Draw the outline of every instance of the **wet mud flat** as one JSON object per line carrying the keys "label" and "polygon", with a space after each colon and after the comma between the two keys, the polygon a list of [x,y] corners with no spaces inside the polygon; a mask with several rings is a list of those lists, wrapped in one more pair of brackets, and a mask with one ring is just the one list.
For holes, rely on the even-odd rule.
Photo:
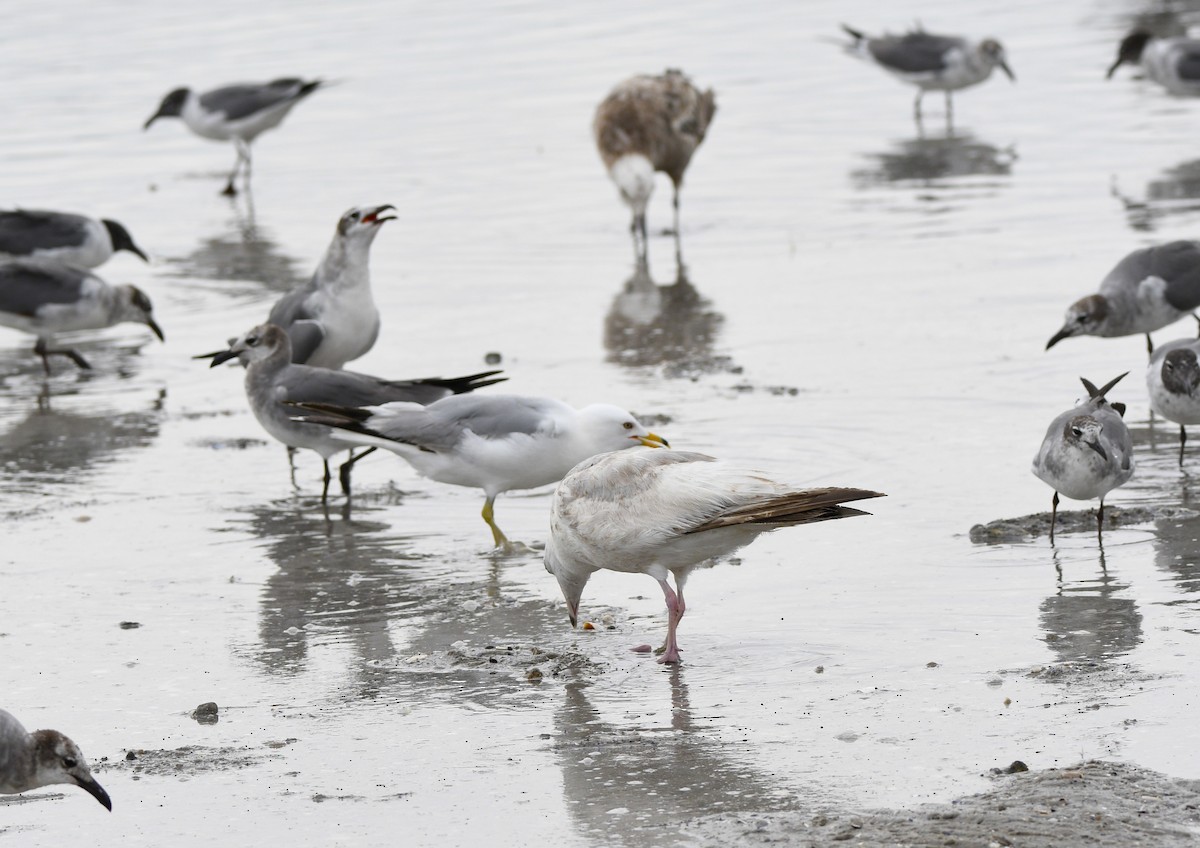
{"label": "wet mud flat", "polygon": [[699,846],[754,845],[823,846],[954,846],[958,848],[998,848],[1005,845],[1026,848],[1067,848],[1071,846],[1192,846],[1200,844],[1200,781],[1174,779],[1130,764],[1093,760],[1069,767],[995,775],[993,789],[946,803],[925,805],[911,810],[837,811],[806,813],[722,815],[690,821],[681,830],[681,843]]}

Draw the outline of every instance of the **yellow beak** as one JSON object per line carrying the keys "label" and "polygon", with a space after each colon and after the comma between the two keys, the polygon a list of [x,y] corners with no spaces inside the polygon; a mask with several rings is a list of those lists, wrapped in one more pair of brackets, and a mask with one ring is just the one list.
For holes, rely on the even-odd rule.
{"label": "yellow beak", "polygon": [[653,433],[649,433],[640,439],[640,444],[644,446],[653,448],[662,447],[670,447],[669,443],[663,438]]}

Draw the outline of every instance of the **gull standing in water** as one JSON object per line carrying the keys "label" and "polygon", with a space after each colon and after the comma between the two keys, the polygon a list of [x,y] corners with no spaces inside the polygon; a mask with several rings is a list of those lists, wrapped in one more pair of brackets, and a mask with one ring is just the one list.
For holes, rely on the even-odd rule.
{"label": "gull standing in water", "polygon": [[593,404],[578,410],[552,398],[508,395],[455,395],[423,407],[409,402],[354,409],[323,404],[303,404],[295,411],[298,420],[338,428],[346,444],[384,447],[402,457],[422,476],[448,484],[484,489],[486,499],[481,515],[492,531],[495,546],[507,552],[513,547],[494,520],[494,499],[506,490],[539,488],[558,481],[575,465],[594,454],[639,446],[660,447],[668,443],[642,426],[631,413],[609,404]]}
{"label": "gull standing in water", "polygon": [[975,43],[963,37],[937,35],[918,29],[903,35],[886,35],[873,37],[843,24],[842,29],[854,39],[846,48],[851,54],[872,61],[904,82],[917,86],[918,92],[914,104],[914,116],[918,123],[922,120],[921,101],[925,91],[940,90],[945,92],[947,122],[952,119],[952,92],[981,83],[990,77],[994,68],[999,68],[1014,82],[1015,76],[1007,64],[1005,51],[999,42],[991,37]]}
{"label": "gull standing in water", "polygon": [[1153,353],[1153,344],[1150,333],[1177,321],[1200,307],[1200,242],[1181,240],[1134,251],[1123,258],[1101,282],[1098,293],[1080,299],[1067,310],[1063,326],[1046,344],[1046,351],[1063,339],[1081,335],[1112,337],[1145,334],[1148,352]]}
{"label": "gull standing in water", "polygon": [[1117,58],[1107,71],[1106,78],[1111,79],[1121,64],[1140,64],[1148,77],[1166,89],[1170,94],[1182,96],[1200,96],[1200,40],[1182,37],[1170,38],[1157,38],[1145,30],[1136,30],[1125,37],[1120,44]]}
{"label": "gull standing in water", "polygon": [[199,94],[186,87],[177,88],[165,96],[156,112],[145,123],[143,129],[147,129],[159,118],[180,117],[192,132],[207,139],[233,142],[237,153],[235,164],[223,193],[231,196],[236,194],[235,180],[244,165],[244,185],[249,188],[251,169],[251,144],[262,132],[278,126],[295,105],[322,85],[322,80],[307,81],[297,78],[280,78],[267,83],[242,83],[229,85]]}
{"label": "gull standing in water", "polygon": [[5,710],[0,709],[0,794],[15,794],[42,787],[57,784],[75,785],[87,792],[111,812],[113,805],[108,794],[92,776],[87,762],[77,745],[72,740],[55,730],[44,729],[29,733],[17,719]]}
{"label": "gull standing in water", "polygon": [[1129,372],[1125,372],[1098,389],[1088,380],[1080,378],[1090,398],[1057,416],[1050,425],[1032,467],[1033,474],[1054,489],[1050,538],[1053,544],[1057,509],[1061,494],[1076,500],[1100,499],[1097,519],[1098,540],[1102,543],[1104,498],[1107,493],[1129,481],[1134,471],[1131,435],[1123,420],[1125,404],[1108,402],[1105,395]]}
{"label": "gull standing in water", "polygon": [[653,190],[655,172],[666,172],[673,184],[674,234],[679,241],[679,193],[686,170],[695,151],[703,141],[716,110],[714,92],[699,90],[681,70],[668,69],[661,75],[637,75],[619,84],[597,107],[593,124],[594,137],[602,160],[622,199],[632,210],[631,230],[639,257],[646,254],[646,209]]}
{"label": "gull standing in water", "polygon": [[43,210],[16,209],[0,211],[0,260],[23,259],[48,260],[92,269],[104,263],[117,251],[128,251],[148,262],[148,257],[134,242],[130,234],[121,223],[108,219],[94,219],[83,215]]}
{"label": "gull standing in water", "polygon": [[51,348],[55,333],[106,328],[122,322],[144,323],[161,341],[165,336],[153,317],[151,301],[141,290],[131,285],[111,286],[86,269],[50,262],[24,260],[0,263],[0,324],[36,335],[35,353],[41,357],[46,373],[50,374],[49,355],[67,356],[81,368],[90,369],[90,364],[74,348]]}
{"label": "gull standing in water", "polygon": [[[346,441],[329,427],[295,420],[295,408],[286,404],[309,403],[348,406],[367,406],[402,401],[424,404],[500,382],[506,378],[495,378],[499,371],[490,371],[453,379],[432,378],[402,381],[391,381],[349,371],[294,364],[288,335],[277,325],[265,324],[254,328],[232,344],[229,349],[213,355],[210,368],[236,357],[246,365],[245,390],[253,414],[267,432],[291,450],[304,447],[320,454],[324,464],[324,484],[321,501],[326,503],[331,476],[328,459],[348,447]],[[355,463],[372,451],[373,447],[351,458],[340,467],[339,478],[344,493],[349,499],[351,469]]]}
{"label": "gull standing in water", "polygon": [[1183,466],[1186,432],[1185,425],[1200,424],[1200,339],[1182,339],[1173,341],[1159,347],[1151,358],[1145,374],[1151,408],[1165,418],[1180,425],[1179,465]]}
{"label": "gull standing in water", "polygon": [[[868,514],[841,503],[884,496],[878,492],[852,488],[797,489],[777,482],[762,473],[730,465],[700,453],[660,450],[615,452],[593,457],[574,467],[558,486],[552,499],[551,534],[544,555],[545,568],[556,577],[566,601],[572,626],[576,625],[581,594],[592,573],[601,569],[651,575],[663,589],[668,615],[668,632],[659,663],[680,662],[676,630],[686,609],[682,590],[693,567],[718,560],[749,544],[762,533],[783,527]],[[668,584],[668,574],[674,574],[675,589]]]}

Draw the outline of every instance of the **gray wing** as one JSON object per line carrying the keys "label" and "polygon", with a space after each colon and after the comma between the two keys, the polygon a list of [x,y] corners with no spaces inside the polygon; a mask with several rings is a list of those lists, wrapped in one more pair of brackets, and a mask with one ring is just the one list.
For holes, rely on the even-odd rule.
{"label": "gray wing", "polygon": [[1178,241],[1146,249],[1144,259],[1144,272],[1141,277],[1154,276],[1163,279],[1167,284],[1165,297],[1170,306],[1183,311],[1190,311],[1200,306],[1200,244],[1192,241]]}
{"label": "gray wing", "polygon": [[29,775],[25,774],[27,767],[22,760],[28,756],[28,733],[21,723],[7,711],[0,709],[0,792],[8,788],[26,788],[20,785]]}
{"label": "gray wing", "polygon": [[548,398],[507,395],[483,395],[465,394],[451,396],[430,405],[428,411],[433,419],[447,425],[452,424],[483,438],[500,438],[515,434],[530,435],[553,426],[556,419],[573,411],[561,402]]}
{"label": "gray wing", "polygon": [[946,54],[955,49],[967,50],[968,46],[963,38],[940,36],[922,32],[914,32],[901,36],[889,36],[872,39],[868,42],[868,49],[875,60],[880,64],[895,70],[908,73],[939,72],[946,70]]}
{"label": "gray wing", "polygon": [[1174,49],[1174,69],[1181,80],[1192,82],[1200,82],[1200,41],[1190,40],[1178,42]]}
{"label": "gray wing", "polygon": [[268,322],[281,327],[288,333],[292,348],[292,362],[303,363],[307,361],[324,340],[325,334],[323,328],[307,305],[307,300],[317,288],[314,280],[286,294],[275,303],[268,317]]}
{"label": "gray wing", "polygon": [[1101,422],[1102,437],[1118,456],[1120,470],[1132,473],[1132,460],[1133,448],[1131,434],[1121,415],[1109,405],[1105,405],[1091,414]]}
{"label": "gray wing", "polygon": [[360,373],[297,365],[292,365],[281,373],[275,384],[285,388],[287,400],[296,403],[319,403],[342,407],[355,407],[376,406],[399,401],[427,404],[448,395],[451,391],[443,387],[423,384],[418,381],[388,381]]}
{"label": "gray wing", "polygon": [[86,219],[78,215],[45,211],[24,210],[0,211],[0,252],[16,256],[28,256],[37,250],[53,248],[78,246],[84,242],[86,234]]}
{"label": "gray wing", "polygon": [[238,120],[296,99],[304,93],[305,83],[296,77],[276,80],[265,84],[235,84],[210,91],[200,95],[200,103],[206,110],[223,113],[227,120]]}
{"label": "gray wing", "polygon": [[34,318],[39,309],[48,304],[69,304],[77,302],[80,298],[85,281],[92,276],[81,269],[58,264],[27,262],[0,263],[0,310],[10,313]]}

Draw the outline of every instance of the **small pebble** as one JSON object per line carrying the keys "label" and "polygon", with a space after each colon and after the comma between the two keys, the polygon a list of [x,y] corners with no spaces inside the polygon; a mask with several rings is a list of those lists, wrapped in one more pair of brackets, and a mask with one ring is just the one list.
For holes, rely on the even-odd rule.
{"label": "small pebble", "polygon": [[133,621],[123,621],[119,623],[119,628],[125,630],[140,628],[142,626],[141,623]]}
{"label": "small pebble", "polygon": [[639,653],[648,653],[653,650],[652,646],[648,644],[643,644],[632,648],[631,651]]}
{"label": "small pebble", "polygon": [[485,364],[492,365],[500,364],[502,360],[502,355],[498,352],[488,352],[484,357]]}

